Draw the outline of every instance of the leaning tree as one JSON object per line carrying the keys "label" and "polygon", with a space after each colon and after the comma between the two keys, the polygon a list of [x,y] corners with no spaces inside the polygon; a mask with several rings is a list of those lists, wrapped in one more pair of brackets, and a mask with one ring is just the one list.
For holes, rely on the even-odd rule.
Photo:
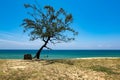
{"label": "leaning tree", "polygon": [[40,58],[40,54],[43,48],[51,49],[46,45],[49,43],[54,43],[52,44],[63,42],[67,42],[73,40],[74,40],[74,36],[78,34],[75,30],[71,28],[71,24],[73,20],[72,14],[70,14],[66,13],[64,9],[62,8],[58,9],[60,10],[55,11],[55,9],[51,6],[47,5],[46,7],[45,5],[43,9],[38,8],[40,7],[36,5],[27,4],[24,4],[24,7],[27,8],[31,8],[29,12],[28,13],[30,16],[30,18],[25,18],[23,21],[22,25],[24,28],[24,32],[28,31],[29,32],[30,40],[32,40],[32,41],[37,39],[41,39],[44,43],[37,52],[35,56],[33,57],[38,59]]}

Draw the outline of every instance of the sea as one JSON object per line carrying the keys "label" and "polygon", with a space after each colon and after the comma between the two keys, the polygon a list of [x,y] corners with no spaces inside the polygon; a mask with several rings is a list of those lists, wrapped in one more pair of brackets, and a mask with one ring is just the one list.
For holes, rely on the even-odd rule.
{"label": "sea", "polygon": [[[41,54],[40,58],[43,59],[65,59],[80,58],[89,58],[104,57],[116,57],[120,58],[120,50],[43,50],[41,53]],[[0,50],[0,59],[23,59],[25,53],[26,54],[31,54],[33,56],[36,54],[37,50]]]}

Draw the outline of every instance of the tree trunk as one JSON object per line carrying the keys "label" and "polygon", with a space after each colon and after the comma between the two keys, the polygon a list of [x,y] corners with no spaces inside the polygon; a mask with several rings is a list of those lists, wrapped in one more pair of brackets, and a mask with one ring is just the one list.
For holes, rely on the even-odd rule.
{"label": "tree trunk", "polygon": [[44,47],[44,44],[38,51],[35,56],[34,58],[35,58],[39,59],[40,55],[41,52]]}
{"label": "tree trunk", "polygon": [[47,44],[50,39],[50,37],[47,37],[49,38],[45,41],[43,42],[45,42],[43,46],[39,49],[34,58],[40,59],[38,58],[40,58],[40,54],[43,48],[46,47]]}

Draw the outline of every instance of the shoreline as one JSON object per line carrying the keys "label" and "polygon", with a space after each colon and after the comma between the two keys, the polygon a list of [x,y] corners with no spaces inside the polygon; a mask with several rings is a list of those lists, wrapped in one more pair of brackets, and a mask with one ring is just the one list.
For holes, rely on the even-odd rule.
{"label": "shoreline", "polygon": [[[85,58],[70,58],[58,59],[60,58],[56,59],[39,59],[42,60],[74,60],[87,59],[120,59],[120,57],[87,57]],[[1,60],[25,60],[23,59],[0,59]]]}
{"label": "shoreline", "polygon": [[120,59],[120,57],[89,57],[87,58],[73,58],[76,59]]}

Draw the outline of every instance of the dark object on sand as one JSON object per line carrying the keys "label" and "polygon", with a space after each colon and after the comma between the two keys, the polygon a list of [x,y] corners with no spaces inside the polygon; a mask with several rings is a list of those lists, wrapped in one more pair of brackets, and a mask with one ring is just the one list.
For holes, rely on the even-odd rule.
{"label": "dark object on sand", "polygon": [[24,60],[32,60],[32,55],[30,54],[25,54],[24,56]]}

